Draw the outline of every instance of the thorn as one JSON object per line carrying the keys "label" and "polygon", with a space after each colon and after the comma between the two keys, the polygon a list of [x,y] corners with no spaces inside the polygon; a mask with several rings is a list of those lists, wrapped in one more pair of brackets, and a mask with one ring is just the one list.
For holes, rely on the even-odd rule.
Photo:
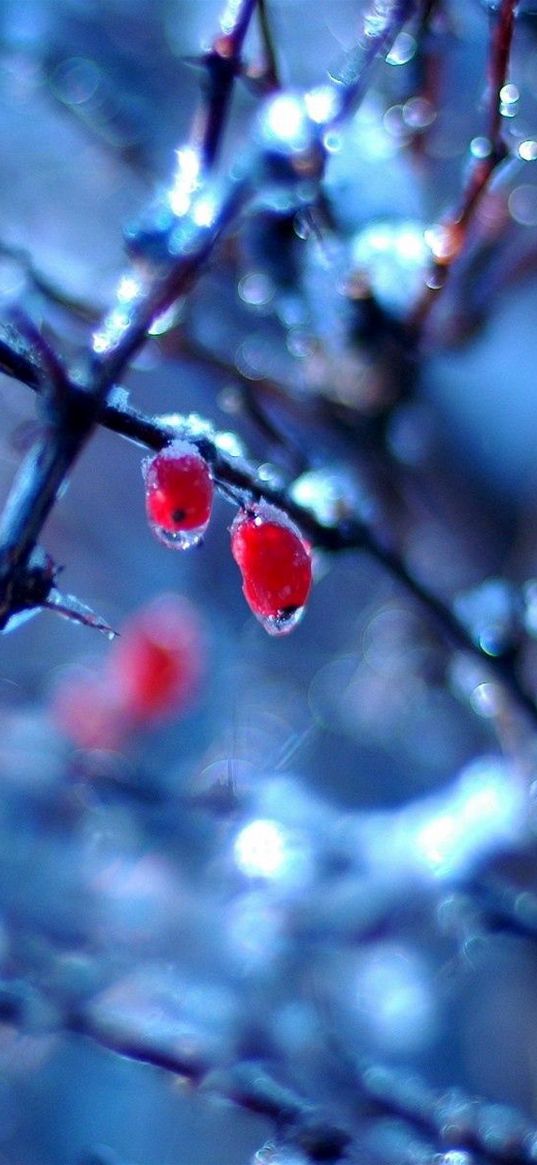
{"label": "thorn", "polygon": [[94,629],[105,635],[110,639],[115,639],[119,633],[115,630],[100,616],[96,615],[90,607],[83,603],[74,596],[69,594],[65,595],[53,587],[46,599],[42,604],[43,608],[53,611],[72,621]]}

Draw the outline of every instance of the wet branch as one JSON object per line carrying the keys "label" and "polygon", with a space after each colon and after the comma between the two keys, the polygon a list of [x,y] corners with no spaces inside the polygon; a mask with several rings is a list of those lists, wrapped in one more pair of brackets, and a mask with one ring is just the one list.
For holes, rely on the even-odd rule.
{"label": "wet branch", "polygon": [[[171,224],[152,240],[157,252],[147,255],[141,242],[142,273],[130,276],[130,301],[120,296],[95,335],[82,382],[65,379],[62,413],[51,407],[46,416],[46,432],[39,438],[19,469],[0,523],[0,627],[4,626],[25,593],[25,576],[39,534],[57,498],[58,492],[91,435],[111,389],[146,340],[149,329],[156,319],[190,289],[224,230],[230,225],[256,188],[255,175],[260,158],[254,151],[250,160],[250,172],[229,181],[224,191],[208,176],[195,174],[182,192],[189,198],[191,213],[168,214]],[[209,85],[206,95],[199,146],[203,153],[203,166],[211,171],[224,126],[224,110],[228,107],[233,81],[240,68],[240,54],[256,0],[244,0],[225,9],[223,21],[224,36],[216,39],[209,55]],[[366,91],[374,61],[389,48],[414,5],[408,0],[376,0],[365,16],[363,34],[358,50],[335,82],[344,95],[333,122],[351,112]],[[29,360],[19,337],[8,360],[8,371],[26,371],[43,386],[52,371],[53,358],[43,361],[43,347]]]}
{"label": "wet branch", "polygon": [[234,82],[242,70],[241,54],[245,38],[258,0],[243,0],[233,14],[231,25],[225,12],[222,20],[223,32],[214,39],[210,51],[199,60],[205,70],[202,85],[202,102],[194,120],[192,139],[201,154],[204,172],[214,168],[227,120]]}
{"label": "wet branch", "polygon": [[334,125],[345,119],[357,109],[371,82],[371,76],[379,60],[389,52],[397,36],[414,12],[417,0],[374,0],[364,15],[362,34],[356,47],[348,53],[338,68],[330,72],[331,80],[338,89],[341,100],[341,108],[334,121]]}
{"label": "wet branch", "polygon": [[515,23],[517,0],[500,0],[498,12],[492,15],[488,75],[487,151],[484,157],[472,158],[468,178],[464,187],[458,208],[437,227],[433,246],[434,258],[426,287],[409,323],[419,333],[446,282],[452,265],[464,249],[476,208],[491,179],[507,156],[508,152],[502,132],[501,91],[507,80]]}
{"label": "wet branch", "polygon": [[529,1118],[514,1108],[492,1104],[480,1098],[471,1096],[458,1089],[448,1089],[445,1093],[433,1088],[421,1078],[398,1069],[382,1065],[365,1065],[357,1070],[357,1084],[363,1099],[367,1098],[372,1104],[371,1116],[401,1117],[408,1125],[433,1138],[441,1151],[458,1150],[476,1154],[477,1160],[508,1163],[512,1165],[530,1165],[533,1155],[532,1148],[537,1131]]}
{"label": "wet branch", "polygon": [[[179,254],[169,254],[164,269],[158,270],[141,292],[124,328],[116,330],[114,341],[106,344],[104,352],[94,350],[88,362],[88,370],[83,385],[62,376],[62,405],[57,408],[59,362],[44,341],[34,334],[26,345],[20,336],[14,346],[14,366],[26,370],[41,388],[45,409],[45,430],[19,467],[0,521],[0,627],[4,627],[12,613],[31,602],[35,581],[30,562],[39,534],[55,503],[59,490],[93,432],[100,409],[115,381],[142,345],[154,320],[190,287],[212,250],[221,232],[243,203],[243,182],[229,183],[209,224],[203,222],[179,249]],[[227,32],[228,49],[223,58],[231,63],[222,84],[208,95],[202,144],[208,166],[212,164],[224,125],[221,106],[227,107],[243,41],[257,0],[245,0],[233,11],[234,18]],[[47,567],[42,580],[44,590],[51,574]],[[46,385],[54,387],[56,392],[48,392]],[[27,321],[26,334],[32,329]],[[34,357],[28,357],[33,346]]]}
{"label": "wet branch", "polygon": [[[246,1062],[229,1069],[213,1069],[198,1056],[164,1050],[136,1035],[125,1037],[113,1029],[105,1028],[87,1010],[63,1017],[63,1030],[86,1038],[106,1050],[170,1073],[189,1082],[204,1095],[226,1100],[249,1112],[273,1122],[278,1140],[299,1149],[312,1161],[360,1160],[364,1150],[383,1159],[383,1117],[401,1119],[401,1127],[396,1129],[397,1161],[405,1160],[404,1151],[407,1139],[411,1161],[416,1135],[432,1138],[432,1148],[438,1151],[464,1150],[467,1165],[471,1165],[473,1153],[480,1162],[532,1165],[537,1130],[531,1120],[515,1108],[492,1105],[480,1098],[468,1095],[457,1089],[435,1090],[418,1076],[409,1076],[408,1071],[379,1064],[348,1064],[349,1075],[354,1077],[356,1128],[336,1119],[323,1107],[304,1098],[294,1089],[280,1083],[258,1062]],[[364,1127],[363,1117],[370,1118]]]}
{"label": "wet branch", "polygon": [[277,62],[276,52],[269,19],[266,0],[258,0],[258,17],[265,58],[263,74],[263,81],[268,90],[280,88],[280,83]]}
{"label": "wet branch", "polygon": [[[330,526],[321,523],[312,511],[296,502],[288,490],[272,487],[265,481],[258,478],[256,467],[241,458],[234,458],[222,452],[215,441],[205,435],[197,437],[191,433],[185,419],[185,433],[211,466],[215,481],[225,495],[233,497],[237,504],[246,503],[250,500],[264,500],[285,511],[299,526],[315,547],[330,552],[365,551],[387,571],[419,604],[428,614],[438,634],[451,648],[467,653],[478,660],[486,671],[508,694],[514,702],[533,722],[537,724],[537,708],[533,699],[523,688],[510,662],[487,655],[447,604],[412,574],[399,551],[386,545],[376,531],[355,516]],[[124,403],[116,403],[113,399],[102,404],[97,418],[100,425],[156,453],[178,435],[178,430]],[[24,356],[19,345],[12,351],[8,336],[0,330],[0,368],[39,392],[39,378],[34,359],[28,350]],[[32,538],[37,537],[39,520],[32,527]]]}

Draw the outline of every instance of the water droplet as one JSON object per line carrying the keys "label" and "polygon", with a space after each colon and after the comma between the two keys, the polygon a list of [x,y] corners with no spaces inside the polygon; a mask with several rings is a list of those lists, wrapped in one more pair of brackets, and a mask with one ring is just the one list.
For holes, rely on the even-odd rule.
{"label": "water droplet", "polygon": [[270,302],[274,295],[274,287],[270,278],[262,272],[252,271],[243,277],[240,281],[238,287],[239,295],[242,301],[250,306],[258,308],[266,305]]}
{"label": "water droplet", "polygon": [[424,98],[415,97],[408,100],[403,107],[403,121],[411,130],[418,131],[422,131],[432,125],[436,118],[436,111],[431,102]]}
{"label": "water droplet", "polygon": [[494,657],[500,656],[514,647],[519,640],[520,626],[524,614],[521,596],[517,588],[501,578],[492,578],[486,580],[477,586],[457,596],[454,603],[456,614],[470,632],[474,641],[487,655]]}
{"label": "water droplet", "polygon": [[68,106],[84,106],[95,98],[101,82],[101,74],[97,65],[93,60],[80,57],[74,57],[62,61],[54,71],[50,80],[50,86],[55,96],[63,103]]}
{"label": "water droplet", "polygon": [[302,619],[305,609],[304,605],[301,607],[279,612],[275,615],[265,616],[256,616],[268,634],[274,637],[286,635],[290,633]]}
{"label": "water droplet", "polygon": [[485,159],[490,156],[492,149],[490,139],[483,135],[481,135],[473,138],[470,144],[470,151],[473,157],[479,160]]}
{"label": "water droplet", "polygon": [[518,149],[518,153],[521,160],[526,161],[534,161],[537,157],[537,141],[531,139],[527,139],[519,143]]}
{"label": "water droplet", "polygon": [[284,484],[284,479],[280,470],[275,466],[268,462],[258,466],[257,477],[263,485],[267,485],[271,488],[276,490],[282,488]]}
{"label": "water droplet", "polygon": [[150,523],[153,532],[157,538],[169,548],[180,550],[188,550],[200,544],[207,529],[208,523],[193,529],[169,531],[154,523]]}
{"label": "water droplet", "polygon": [[508,105],[516,103],[519,99],[520,94],[517,86],[512,83],[507,83],[501,88],[499,96],[501,103]]}
{"label": "water droplet", "polygon": [[523,226],[535,226],[537,223],[537,192],[536,187],[527,183],[523,183],[515,188],[508,197],[508,208],[512,218],[518,223]]}
{"label": "water droplet", "polygon": [[338,153],[342,147],[342,135],[330,129],[323,136],[323,145],[328,153]]}
{"label": "water droplet", "polygon": [[397,37],[391,49],[386,58],[386,62],[393,66],[401,65],[405,64],[412,59],[415,54],[417,47],[415,38],[403,30]]}

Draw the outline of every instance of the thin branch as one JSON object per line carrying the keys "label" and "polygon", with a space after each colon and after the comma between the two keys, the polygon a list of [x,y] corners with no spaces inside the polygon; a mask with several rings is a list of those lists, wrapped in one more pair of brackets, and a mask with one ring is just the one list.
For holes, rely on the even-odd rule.
{"label": "thin branch", "polygon": [[411,129],[410,146],[415,155],[428,164],[427,144],[431,128],[434,124],[439,101],[443,61],[439,48],[439,33],[449,24],[444,9],[446,0],[420,0],[414,33],[416,48],[409,71],[409,88],[404,91],[411,98],[418,97],[425,101],[432,112],[432,119],[425,124],[420,124]]}
{"label": "thin branch", "polygon": [[[65,1031],[87,1038],[102,1048],[188,1080],[204,1094],[216,1096],[273,1122],[282,1141],[298,1146],[312,1161],[337,1161],[360,1149],[362,1138],[320,1106],[305,1099],[294,1090],[281,1084],[257,1062],[243,1063],[227,1070],[214,1070],[197,1055],[168,1051],[143,1040],[143,1035],[122,1036],[120,1032],[104,1028],[89,1010],[64,1015],[62,1026]],[[376,1064],[354,1066],[360,1101],[358,1115],[401,1117],[409,1129],[432,1136],[436,1147],[442,1150],[461,1149],[478,1154],[481,1160],[492,1163],[509,1161],[513,1165],[532,1165],[537,1130],[533,1122],[515,1108],[499,1107],[456,1090],[437,1091],[417,1076],[410,1076],[408,1071]],[[8,995],[7,1004],[13,1006],[13,999]]]}
{"label": "thin branch", "polygon": [[[24,569],[61,485],[98,421],[150,448],[159,449],[171,439],[174,433],[134,410],[106,403],[110,390],[144,342],[152,322],[189,289],[225,228],[233,221],[252,191],[248,175],[230,182],[222,195],[219,187],[205,182],[192,203],[192,213],[176,220],[176,227],[164,238],[162,258],[147,281],[131,278],[130,298],[122,295],[96,334],[84,386],[71,384],[69,417],[38,441],[19,470],[0,524],[0,619],[7,620],[19,572]],[[247,498],[264,498],[281,507],[297,520],[316,546],[330,550],[365,549],[428,609],[441,633],[454,646],[477,656],[534,722],[537,718],[536,706],[506,662],[485,656],[464,626],[441,600],[414,578],[397,552],[384,546],[374,531],[355,518],[335,527],[324,526],[285,491],[269,488],[248,465],[225,456],[205,437],[199,447],[211,463],[218,484],[225,491]],[[365,18],[362,41],[335,82],[343,89],[343,100],[336,120],[353,109],[365,91],[374,61],[390,46],[414,7],[410,0],[376,0]],[[30,353],[30,346],[5,330],[0,336],[0,366],[36,388],[44,372],[39,353]],[[502,19],[495,40],[494,75],[497,87],[507,65],[512,25],[512,0],[502,0]],[[231,29],[233,53],[242,43],[253,9],[253,1],[239,5],[237,22]]]}
{"label": "thin branch", "polygon": [[[316,547],[332,552],[365,550],[427,611],[441,637],[454,648],[475,657],[533,722],[537,724],[537,708],[533,699],[523,688],[510,663],[505,660],[488,656],[448,605],[410,572],[399,552],[385,545],[374,529],[355,516],[335,526],[322,525],[312,511],[297,503],[287,490],[270,486],[267,482],[258,478],[254,467],[241,459],[228,456],[207,436],[198,437],[188,434],[210,464],[216,481],[223,491],[241,500],[264,500],[284,510],[294,519]],[[128,405],[111,401],[101,406],[98,418],[100,424],[147,449],[157,452],[177,436],[177,429],[168,426]],[[28,357],[24,358],[16,345],[13,354],[13,369],[9,368],[10,348],[7,336],[0,333],[0,367],[35,390],[40,388],[34,362]]]}
{"label": "thin branch", "polygon": [[[99,409],[115,381],[142,345],[154,320],[188,289],[211,252],[224,227],[233,219],[244,202],[245,182],[237,180],[228,184],[225,194],[202,187],[206,205],[196,221],[178,222],[179,234],[167,240],[166,260],[147,282],[132,280],[135,290],[130,303],[115,304],[97,334],[83,386],[72,383],[64,376],[59,363],[46,348],[43,339],[34,337],[33,371],[57,385],[62,384],[62,417],[54,417],[45,435],[38,440],[19,469],[0,520],[0,626],[5,626],[13,607],[14,598],[42,527],[55,502],[60,487],[93,431]],[[200,137],[200,146],[206,170],[212,168],[224,126],[234,78],[240,68],[240,53],[257,0],[243,0],[228,5],[222,18],[223,35],[215,40],[208,62],[210,79]],[[22,364],[25,356],[19,345]]]}
{"label": "thin branch", "polygon": [[142,1034],[138,1038],[127,1035],[122,1035],[120,1031],[111,1032],[92,1018],[88,1012],[79,1011],[65,1015],[62,1025],[65,1031],[88,1038],[103,1048],[134,1061],[141,1062],[190,1080],[194,1084],[198,1084],[208,1070],[208,1065],[194,1053],[168,1052],[151,1044],[145,1044]]}
{"label": "thin branch", "polygon": [[93,394],[101,400],[116,381],[120,379],[125,368],[142,346],[153,323],[183,295],[189,291],[222,234],[244,206],[251,192],[248,177],[230,180],[223,192],[219,183],[206,184],[193,205],[192,215],[178,218],[169,235],[163,242],[163,253],[154,275],[146,281],[132,276],[133,291],[131,301],[114,305],[94,337],[93,350],[90,358],[87,382]]}
{"label": "thin branch", "polygon": [[515,25],[515,16],[518,0],[500,0],[498,13],[494,15],[493,22],[488,81],[490,92],[488,135],[493,151],[505,156],[506,149],[502,134],[501,91],[508,78],[508,71]]}
{"label": "thin branch", "polygon": [[258,0],[242,0],[239,4],[229,4],[221,19],[222,33],[214,39],[211,49],[201,58],[205,69],[205,80],[202,87],[203,101],[195,117],[192,136],[194,146],[198,147],[202,160],[203,170],[208,171],[213,168],[216,161],[226,123],[235,79],[240,75],[242,68],[241,54],[245,38]]}
{"label": "thin branch", "polygon": [[87,438],[97,419],[96,403],[86,394],[78,394],[77,405],[73,396],[70,425],[48,428],[34,445],[19,468],[0,519],[0,627],[5,626],[10,616],[17,607],[16,596],[22,585],[21,577],[26,569],[42,528],[55,502],[59,489],[83,447]]}
{"label": "thin branch", "polygon": [[389,52],[398,34],[413,14],[417,0],[374,0],[364,17],[362,34],[357,46],[348,53],[338,69],[330,72],[331,80],[340,93],[341,106],[331,125],[338,124],[353,113],[363,98],[371,82],[371,76],[379,60]]}
{"label": "thin branch", "polygon": [[[116,379],[143,344],[152,322],[190,286],[211,252],[223,228],[237,212],[244,199],[244,185],[238,181],[230,184],[210,223],[191,224],[177,256],[169,261],[165,271],[156,275],[146,290],[133,280],[135,291],[131,311],[124,305],[112,309],[94,340],[94,345],[84,385],[64,381],[62,412],[39,439],[20,466],[0,520],[0,627],[5,626],[12,611],[13,598],[40,532],[55,502],[59,490],[94,429],[100,409]],[[31,376],[40,380],[51,371],[45,368],[41,352],[36,350],[31,361]],[[28,347],[18,338],[14,360],[21,368],[28,364]]]}
{"label": "thin branch", "polygon": [[[195,179],[192,188],[184,191],[193,197],[182,215],[176,216],[161,239],[160,254],[150,276],[139,280],[131,276],[131,297],[121,296],[95,335],[83,386],[71,385],[70,422],[52,429],[37,442],[19,470],[0,523],[0,625],[4,625],[9,617],[13,595],[61,485],[93,431],[97,416],[111,389],[144,342],[155,319],[189,289],[225,228],[234,220],[255,187],[253,173],[230,181],[223,195],[218,187]],[[387,49],[413,6],[410,0],[376,0],[365,19],[362,42],[336,83],[344,92],[336,120],[351,112],[367,88],[371,69],[378,55]],[[225,75],[224,98],[221,90],[210,91],[201,142],[208,166],[212,165],[222,130],[221,108],[228,100],[242,44],[255,7],[255,0],[229,5],[222,19],[223,39],[216,40],[218,60],[232,62]],[[34,357],[34,369],[40,370],[40,361]]]}
{"label": "thin branch", "polygon": [[483,1160],[503,1162],[512,1165],[531,1165],[537,1130],[529,1118],[514,1108],[490,1104],[485,1100],[467,1095],[458,1089],[441,1092],[434,1089],[419,1077],[398,1069],[382,1065],[366,1065],[358,1069],[358,1082],[361,1093],[374,1103],[374,1108],[368,1115],[400,1116],[414,1127],[434,1137],[442,1150],[461,1149],[477,1153]]}
{"label": "thin branch", "polygon": [[[351,550],[365,550],[427,611],[440,635],[453,647],[474,656],[501,685],[525,714],[537,724],[537,708],[533,699],[522,687],[509,662],[488,656],[447,604],[432,592],[410,572],[400,554],[392,548],[386,547],[374,529],[355,516],[335,526],[327,526],[318,521],[313,512],[296,502],[287,490],[273,487],[256,476],[255,469],[240,460],[224,455],[213,442],[204,436],[196,442],[201,453],[210,462],[216,482],[225,490],[230,488],[246,499],[265,500],[284,510],[294,519],[316,547],[332,552]],[[108,404],[102,411],[100,421],[104,426],[156,451],[163,447],[175,434],[151,418],[129,407]]]}
{"label": "thin branch", "polygon": [[[61,424],[64,418],[64,412],[69,413],[71,402],[71,385],[67,372],[55,351],[51,347],[45,337],[26,314],[18,308],[11,313],[13,323],[18,332],[26,339],[37,355],[42,389],[40,396],[45,414],[52,424]],[[67,414],[66,420],[70,421]]]}
{"label": "thin branch", "polygon": [[274,1123],[280,1137],[298,1146],[314,1161],[326,1160],[337,1161],[343,1156],[351,1140],[350,1133],[319,1106],[308,1102],[293,1090],[280,1084],[257,1063],[244,1063],[226,1071],[211,1071],[210,1065],[194,1052],[169,1051],[144,1041],[143,1035],[123,1035],[102,1025],[86,1010],[65,1015],[62,1024],[63,1030],[85,1037],[104,1049],[187,1080],[206,1094],[224,1099],[247,1111],[269,1119]]}
{"label": "thin branch", "polygon": [[517,0],[500,0],[499,11],[493,18],[489,59],[487,133],[488,150],[484,157],[476,158],[472,157],[469,175],[463,190],[459,206],[437,229],[437,249],[424,292],[409,322],[412,328],[419,333],[448,278],[450,268],[464,248],[476,208],[491,179],[507,156],[508,152],[502,133],[501,91],[507,80],[515,23]]}
{"label": "thin branch", "polygon": [[51,281],[34,263],[31,253],[25,248],[12,245],[0,240],[0,254],[12,259],[21,266],[26,277],[37,291],[50,303],[85,322],[96,323],[102,313],[95,303],[73,296],[65,289]]}
{"label": "thin branch", "polygon": [[280,88],[280,84],[275,47],[268,13],[266,0],[258,0],[258,18],[261,34],[265,59],[264,65],[263,76],[264,83],[268,90],[276,90]]}
{"label": "thin branch", "polygon": [[515,12],[517,0],[501,0],[499,11],[492,25],[488,83],[489,97],[487,136],[490,150],[485,158],[474,160],[468,179],[462,194],[460,206],[454,217],[454,223],[461,233],[465,231],[474,213],[476,205],[497,167],[507,156],[507,149],[502,133],[501,91],[506,83],[515,24]]}

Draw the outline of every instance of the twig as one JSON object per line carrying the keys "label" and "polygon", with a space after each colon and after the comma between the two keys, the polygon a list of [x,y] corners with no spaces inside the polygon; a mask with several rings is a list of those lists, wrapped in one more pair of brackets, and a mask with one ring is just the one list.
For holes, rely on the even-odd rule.
{"label": "twig", "polygon": [[267,8],[266,0],[258,0],[258,18],[263,44],[265,59],[263,77],[265,85],[269,91],[279,89],[280,83],[275,48]]}
{"label": "twig", "polygon": [[[343,1121],[337,1121],[320,1106],[305,1099],[294,1090],[281,1084],[257,1062],[239,1064],[230,1070],[214,1070],[198,1056],[165,1050],[134,1035],[122,1036],[120,1032],[104,1028],[88,1009],[63,1016],[62,1030],[87,1038],[102,1048],[188,1080],[204,1094],[212,1094],[273,1122],[280,1140],[298,1147],[313,1161],[337,1161],[361,1147],[360,1128],[351,1130]],[[537,1129],[530,1119],[516,1109],[491,1105],[484,1100],[466,1095],[458,1090],[436,1091],[421,1079],[397,1068],[365,1064],[354,1069],[359,1092],[359,1116],[377,1117],[394,1116],[402,1118],[408,1129],[433,1136],[436,1147],[442,1150],[461,1149],[477,1154],[482,1161],[532,1165]],[[374,1149],[375,1129],[373,1125],[372,1137]]]}
{"label": "twig", "polygon": [[38,292],[49,302],[85,322],[96,323],[101,313],[96,304],[73,296],[65,289],[57,285],[35,266],[30,252],[24,248],[9,244],[0,240],[0,254],[12,259],[21,266],[27,278]]}
{"label": "twig", "polygon": [[214,167],[226,122],[234,82],[242,68],[241,51],[258,0],[241,0],[239,5],[230,3],[221,20],[223,32],[214,39],[211,50],[201,59],[207,73],[203,87],[203,101],[194,119],[192,139],[201,156],[203,170],[208,171]]}
{"label": "twig", "polygon": [[341,1124],[337,1124],[320,1106],[310,1103],[293,1090],[280,1084],[257,1063],[244,1063],[226,1071],[211,1071],[210,1066],[196,1054],[168,1051],[135,1035],[126,1036],[104,1027],[86,1010],[64,1015],[62,1024],[63,1030],[86,1038],[102,1048],[185,1079],[208,1095],[213,1095],[231,1102],[244,1110],[267,1118],[275,1124],[279,1137],[298,1146],[314,1161],[326,1160],[337,1161],[343,1156],[351,1139],[350,1133]]}
{"label": "twig", "polygon": [[514,1108],[491,1104],[479,1098],[472,1097],[455,1088],[443,1093],[433,1089],[423,1080],[404,1071],[382,1065],[366,1065],[358,1069],[358,1083],[361,1093],[374,1103],[373,1115],[401,1116],[414,1127],[434,1136],[442,1149],[462,1149],[477,1153],[482,1159],[518,1165],[531,1165],[537,1130],[530,1120]]}
{"label": "twig", "polygon": [[190,1080],[194,1085],[199,1083],[208,1070],[208,1065],[194,1054],[167,1051],[152,1044],[146,1044],[141,1034],[139,1038],[123,1035],[119,1031],[111,1032],[89,1016],[88,1012],[79,1011],[66,1014],[63,1018],[62,1026],[66,1032],[86,1037],[103,1048],[134,1061],[141,1062]]}
{"label": "twig", "polygon": [[[21,588],[21,581],[42,527],[55,502],[60,487],[93,431],[99,410],[114,382],[143,343],[152,322],[190,286],[212,249],[223,228],[237,212],[243,201],[244,182],[229,183],[226,193],[215,198],[212,218],[201,216],[197,224],[190,223],[185,237],[172,243],[164,269],[160,268],[147,283],[133,281],[135,290],[129,305],[115,306],[98,333],[102,343],[94,344],[84,385],[71,383],[52,354],[47,352],[43,340],[33,337],[32,375],[62,383],[62,414],[51,418],[47,432],[37,441],[19,469],[0,520],[0,627],[5,625],[13,609],[15,595]],[[218,40],[212,56],[220,63],[213,75],[214,83],[208,95],[201,145],[207,166],[211,167],[220,140],[234,76],[239,66],[240,51],[257,0],[243,0],[226,8],[223,19],[227,41]],[[28,355],[21,348],[19,339],[19,352],[23,365]]]}
{"label": "twig", "polygon": [[484,157],[472,158],[469,176],[463,190],[459,206],[436,230],[438,242],[433,245],[435,249],[433,262],[423,294],[409,321],[411,328],[419,334],[440,292],[446,284],[451,266],[460,254],[466,242],[469,227],[473,219],[476,207],[492,177],[508,154],[502,132],[501,91],[506,82],[515,25],[515,13],[517,0],[500,0],[499,12],[493,19],[489,58],[487,136],[488,149]]}
{"label": "twig", "polygon": [[497,931],[537,941],[537,896],[532,887],[522,887],[490,873],[484,872],[477,876],[464,888],[471,895],[478,911],[478,921],[487,931]]}
{"label": "twig", "polygon": [[[411,573],[399,553],[385,545],[374,530],[355,517],[334,526],[323,525],[310,510],[296,502],[287,490],[273,487],[257,478],[255,468],[242,460],[225,455],[208,436],[199,437],[188,435],[211,465],[216,483],[237,498],[265,500],[284,510],[294,519],[316,547],[332,552],[365,550],[401,585],[409,592],[428,613],[441,636],[454,648],[477,658],[489,674],[506,690],[517,705],[533,722],[537,724],[537,708],[532,698],[522,687],[510,663],[505,660],[488,656],[445,602],[433,593]],[[155,452],[161,449],[177,435],[177,431],[129,405],[112,402],[101,405],[98,420],[103,426]],[[11,349],[8,337],[0,331],[0,367],[36,391],[40,386],[35,364],[29,356],[23,357],[17,345],[13,352],[13,365],[10,369]]]}
{"label": "twig", "polygon": [[95,335],[87,380],[93,393],[101,400],[120,377],[130,360],[134,357],[145,341],[150,328],[157,318],[172,306],[175,301],[189,290],[224,230],[234,219],[245,204],[250,192],[248,178],[239,178],[229,181],[223,194],[219,183],[207,184],[194,207],[192,217],[178,220],[176,233],[164,243],[165,251],[154,275],[147,282],[132,276],[133,291],[130,301],[114,306]]}
{"label": "twig", "polygon": [[416,0],[373,0],[371,6],[366,12],[363,23],[363,31],[358,45],[348,53],[339,67],[330,73],[331,80],[341,95],[341,108],[333,120],[332,125],[338,124],[356,110],[371,83],[371,75],[379,59],[387,54],[405,23],[409,20],[415,8]]}
{"label": "twig", "polygon": [[[159,255],[149,276],[129,277],[130,292],[122,296],[97,330],[83,383],[69,384],[69,399],[62,425],[56,424],[34,446],[18,472],[0,523],[0,627],[7,623],[15,594],[41,529],[55,501],[59,489],[90,436],[109,392],[144,342],[153,321],[187,291],[211,253],[220,235],[235,217],[255,188],[254,173],[230,180],[223,194],[217,184],[193,182],[191,212],[172,219],[171,227],[163,234]],[[336,84],[343,89],[343,99],[335,120],[352,111],[365,91],[374,61],[391,43],[412,7],[410,0],[376,0],[365,19],[362,43]],[[238,58],[256,0],[230,4],[223,16],[224,46],[219,42],[218,58],[232,63],[225,75],[224,93],[210,90],[201,144],[209,167],[212,163],[224,124],[220,115],[222,98],[226,104],[238,63]],[[33,360],[33,372],[44,373],[38,355]]]}
{"label": "twig", "polygon": [[38,439],[19,468],[0,519],[0,627],[4,626],[17,606],[15,596],[22,586],[21,577],[25,572],[42,528],[55,502],[59,489],[79,454],[97,419],[96,402],[87,394],[73,392],[69,426],[51,427]]}

